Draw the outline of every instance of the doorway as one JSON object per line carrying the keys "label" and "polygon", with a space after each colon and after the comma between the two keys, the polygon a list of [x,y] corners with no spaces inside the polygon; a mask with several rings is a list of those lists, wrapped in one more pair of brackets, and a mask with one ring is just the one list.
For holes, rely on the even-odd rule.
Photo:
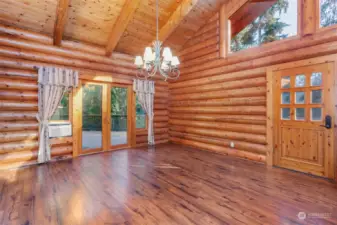
{"label": "doorway", "polygon": [[274,165],[285,168],[329,178],[334,178],[334,122],[335,114],[333,93],[334,75],[334,63],[320,63],[322,64],[310,65],[293,68],[289,68],[273,72],[273,104],[274,128],[273,132],[274,144]]}
{"label": "doorway", "polygon": [[79,104],[75,105],[75,111],[79,112],[77,122],[80,124],[73,124],[79,127],[78,138],[78,154],[87,154],[130,147],[132,142],[131,137],[132,123],[132,99],[133,93],[131,85],[122,85],[107,83],[82,81],[77,95],[77,101]]}

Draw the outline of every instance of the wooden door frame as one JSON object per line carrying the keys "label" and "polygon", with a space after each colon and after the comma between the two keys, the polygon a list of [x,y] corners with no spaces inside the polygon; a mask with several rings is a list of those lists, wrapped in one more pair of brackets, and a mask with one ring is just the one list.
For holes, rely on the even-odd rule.
{"label": "wooden door frame", "polygon": [[[135,130],[136,129],[135,116],[136,111],[135,108],[135,100],[133,90],[132,82],[118,83],[110,77],[104,76],[97,76],[93,77],[84,75],[81,74],[79,82],[78,87],[73,90],[72,122],[73,138],[73,157],[79,157],[82,153],[82,145],[81,141],[82,123],[82,90],[81,88],[83,83],[87,83],[104,84],[102,92],[103,92],[102,101],[102,111],[107,110],[106,116],[109,117],[111,112],[111,111],[108,105],[108,102],[111,97],[109,91],[112,86],[124,87],[128,87],[128,104],[130,105],[128,108],[128,145],[110,146],[110,140],[105,140],[102,137],[102,152],[106,151],[117,150],[124,148],[133,147],[135,146],[136,139],[136,135]],[[107,120],[107,123],[111,124],[111,118],[102,118],[102,120]],[[104,129],[102,126],[102,135],[107,132],[111,129]],[[89,154],[94,152],[88,152]]]}
{"label": "wooden door frame", "polygon": [[292,62],[271,66],[266,68],[267,76],[267,111],[266,136],[267,144],[266,163],[269,167],[274,165],[274,136],[275,130],[274,119],[274,102],[273,100],[274,96],[273,92],[274,82],[275,81],[274,76],[275,72],[280,70],[293,68],[307,66],[324,63],[333,63],[334,67],[333,72],[334,75],[332,79],[333,81],[333,89],[330,93],[336,97],[333,98],[334,112],[332,116],[335,129],[334,128],[333,149],[333,154],[334,178],[336,181],[337,167],[337,107],[337,90],[336,86],[337,66],[337,54],[332,54],[334,55],[330,55]]}
{"label": "wooden door frame", "polygon": [[[133,110],[131,109],[135,108],[134,102],[133,99],[133,89],[132,85],[118,84],[114,83],[110,83],[109,85],[108,83],[108,90],[111,90],[111,88],[116,87],[127,88],[127,139],[127,144],[115,145],[116,146],[111,145],[111,140],[110,138],[107,142],[107,149],[110,150],[116,150],[125,148],[129,148],[133,146],[132,140],[133,141],[132,135],[133,137]],[[109,128],[111,125],[111,104],[108,104],[108,114],[107,114],[109,118],[108,120]],[[111,102],[111,95],[112,94],[108,93],[108,102]],[[110,129],[108,131],[110,134]]]}
{"label": "wooden door frame", "polygon": [[[78,105],[77,105],[79,113],[78,114],[77,126],[79,130],[77,135],[78,147],[78,154],[81,155],[96,153],[104,151],[107,144],[105,143],[107,142],[104,138],[104,136],[107,132],[106,126],[103,126],[104,123],[107,123],[107,113],[104,113],[108,110],[107,107],[107,100],[108,84],[89,80],[83,80],[79,83],[78,98]],[[100,148],[89,149],[85,151],[83,151],[82,146],[82,132],[83,122],[82,118],[83,114],[82,115],[83,109],[83,92],[82,88],[84,84],[102,85],[102,109],[101,107],[102,112],[102,147]]]}

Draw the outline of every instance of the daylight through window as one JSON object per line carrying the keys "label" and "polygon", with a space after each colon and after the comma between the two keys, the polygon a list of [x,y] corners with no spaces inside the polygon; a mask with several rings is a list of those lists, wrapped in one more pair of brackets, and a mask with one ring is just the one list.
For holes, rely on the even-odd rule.
{"label": "daylight through window", "polygon": [[337,0],[320,0],[320,26],[323,27],[327,27],[332,25],[337,24]]}
{"label": "daylight through window", "polygon": [[138,100],[138,99],[137,97],[136,104],[136,128],[139,129],[146,129],[146,114]]}
{"label": "daylight through window", "polygon": [[231,38],[231,51],[236,52],[245,49],[258,46],[262,44],[283,39],[297,35],[297,29],[298,23],[297,19],[298,13],[298,7],[297,0],[279,0],[273,4],[267,1],[265,2],[246,3],[249,5],[242,6],[247,10],[239,10],[235,13],[242,13],[242,15],[233,15],[232,18],[235,18],[235,22],[231,20],[231,31],[232,29]]}
{"label": "daylight through window", "polygon": [[68,121],[69,119],[69,91],[67,91],[64,95],[60,103],[55,112],[51,118],[51,121]]}

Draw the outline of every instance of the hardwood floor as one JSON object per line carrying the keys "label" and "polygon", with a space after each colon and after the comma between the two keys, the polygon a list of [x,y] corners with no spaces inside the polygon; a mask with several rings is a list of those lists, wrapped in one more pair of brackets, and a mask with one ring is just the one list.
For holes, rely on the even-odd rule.
{"label": "hardwood floor", "polygon": [[[267,168],[262,164],[207,152],[172,144],[156,146],[156,151],[124,150],[81,157],[76,159],[11,171],[0,171],[0,223],[7,225],[42,225],[53,224],[58,225],[97,224],[137,224],[141,225],[152,224],[255,224],[337,224],[337,186],[329,181],[277,168]],[[302,221],[298,218],[298,212],[305,212],[308,217]]]}

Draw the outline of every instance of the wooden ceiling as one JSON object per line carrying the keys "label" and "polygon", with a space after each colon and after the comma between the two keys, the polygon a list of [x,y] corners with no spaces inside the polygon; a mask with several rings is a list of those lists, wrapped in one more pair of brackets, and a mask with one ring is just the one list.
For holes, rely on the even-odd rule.
{"label": "wooden ceiling", "polygon": [[[144,47],[149,45],[155,38],[155,33],[156,29],[155,22],[155,0],[0,0],[0,23],[44,34],[54,38],[54,44],[58,46],[61,40],[71,40],[98,45],[107,49],[107,55],[114,51],[135,55],[142,54]],[[167,45],[178,51],[193,35],[220,7],[227,0],[159,0],[160,10],[160,35]]]}

